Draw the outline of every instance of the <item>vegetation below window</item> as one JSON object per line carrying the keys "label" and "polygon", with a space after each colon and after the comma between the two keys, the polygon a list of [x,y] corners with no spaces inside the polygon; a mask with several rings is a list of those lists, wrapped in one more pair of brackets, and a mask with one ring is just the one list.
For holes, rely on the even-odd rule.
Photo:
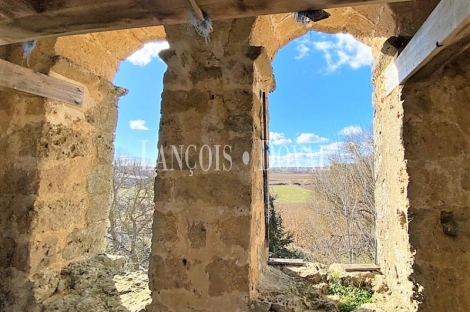
{"label": "vegetation below window", "polygon": [[355,310],[363,305],[363,304],[372,302],[372,297],[373,293],[367,289],[346,284],[341,281],[339,273],[335,273],[329,276],[329,294],[339,296],[340,302],[339,307],[341,312],[350,312]]}

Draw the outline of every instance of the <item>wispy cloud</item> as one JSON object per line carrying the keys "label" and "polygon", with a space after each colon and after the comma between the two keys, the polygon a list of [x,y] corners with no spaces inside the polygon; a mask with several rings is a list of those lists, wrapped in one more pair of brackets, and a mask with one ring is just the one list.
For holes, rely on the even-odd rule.
{"label": "wispy cloud", "polygon": [[158,41],[154,42],[147,43],[140,49],[135,52],[130,56],[126,60],[130,62],[134,65],[141,66],[145,66],[151,62],[153,58],[158,57],[158,53],[163,50],[169,48],[168,42],[164,41]]}
{"label": "wispy cloud", "polygon": [[289,167],[322,167],[328,164],[329,160],[329,157],[337,153],[343,147],[343,142],[335,142],[327,145],[322,145],[314,151],[311,147],[301,147],[300,151],[297,150],[296,146],[292,146],[286,150],[285,148],[272,149],[269,158],[271,167],[273,168],[280,167],[278,168]]}
{"label": "wispy cloud", "polygon": [[139,130],[146,131],[150,129],[146,126],[146,121],[144,120],[131,120],[129,123],[130,129],[135,130]]}
{"label": "wispy cloud", "polygon": [[270,132],[270,143],[274,145],[284,145],[291,144],[292,142],[292,140],[288,138],[285,137],[284,133],[282,133]]}
{"label": "wispy cloud", "polygon": [[296,48],[296,50],[300,53],[294,58],[297,60],[299,60],[307,56],[308,56],[310,49],[306,44],[301,42]]}
{"label": "wispy cloud", "polygon": [[295,59],[299,60],[308,56],[312,48],[323,53],[325,59],[327,63],[326,72],[333,72],[344,66],[348,66],[353,69],[358,69],[365,66],[373,66],[373,57],[370,47],[356,40],[351,34],[340,34],[321,36],[322,41],[312,41],[306,38],[296,41],[298,42],[297,51],[299,52]]}
{"label": "wispy cloud", "polygon": [[363,132],[362,128],[360,126],[356,125],[354,125],[346,127],[340,131],[339,132],[340,135],[346,135],[344,136],[359,134]]}
{"label": "wispy cloud", "polygon": [[318,135],[311,133],[302,133],[297,137],[296,142],[300,144],[305,144],[312,143],[310,144],[323,143],[329,141],[329,139],[321,137]]}
{"label": "wispy cloud", "polygon": [[373,66],[373,56],[370,47],[358,41],[350,34],[335,34],[332,41],[323,41],[313,42],[313,47],[323,53],[327,63],[327,70],[331,72],[335,71],[345,65],[355,69],[365,66]]}

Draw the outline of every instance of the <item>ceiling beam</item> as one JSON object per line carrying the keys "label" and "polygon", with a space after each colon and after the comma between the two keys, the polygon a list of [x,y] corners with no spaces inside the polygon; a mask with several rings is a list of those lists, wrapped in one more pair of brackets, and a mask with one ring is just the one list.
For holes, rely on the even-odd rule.
{"label": "ceiling beam", "polygon": [[[0,10],[16,12],[10,17],[0,16],[0,45],[44,38],[103,31],[172,24],[188,23],[190,19],[191,5],[189,0],[63,0],[59,1],[45,0],[0,0]],[[323,9],[383,3],[401,2],[410,0],[196,0],[200,8],[214,20],[218,20],[301,11],[311,9]],[[29,11],[31,2],[34,3],[35,12]],[[18,3],[18,9],[14,6]]]}
{"label": "ceiling beam", "polygon": [[37,13],[36,12],[34,0],[2,0],[0,3],[0,20],[12,20],[16,18],[20,18],[26,16]]}
{"label": "ceiling beam", "polygon": [[385,72],[385,96],[389,95],[398,85],[402,85],[411,77],[417,73],[422,69],[424,70],[429,66],[436,68],[435,60],[439,62],[438,67],[442,67],[447,62],[451,60],[453,56],[457,55],[469,46],[470,26],[470,0],[441,0],[441,1],[402,52],[388,67]]}
{"label": "ceiling beam", "polygon": [[15,90],[43,97],[49,98],[63,102],[80,106],[83,102],[84,88],[82,87],[57,78],[45,75],[24,67],[11,63],[4,60],[0,60],[0,89],[7,90]]}

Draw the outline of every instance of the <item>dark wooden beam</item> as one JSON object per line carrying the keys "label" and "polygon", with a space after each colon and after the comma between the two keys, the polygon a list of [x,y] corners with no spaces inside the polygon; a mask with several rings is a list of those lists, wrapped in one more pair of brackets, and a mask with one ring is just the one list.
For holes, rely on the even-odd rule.
{"label": "dark wooden beam", "polygon": [[82,87],[57,78],[45,75],[24,67],[2,60],[0,60],[0,89],[5,90],[14,90],[57,100],[63,102],[76,105],[81,105],[83,101],[84,88]]}
{"label": "dark wooden beam", "polygon": [[5,20],[12,20],[16,18],[20,18],[26,16],[37,13],[34,0],[2,0],[0,3],[0,20],[4,21]]}
{"label": "dark wooden beam", "polygon": [[[0,45],[20,42],[54,36],[61,36],[94,32],[171,24],[187,23],[190,19],[191,6],[189,0],[63,0],[59,1],[49,0],[28,0],[34,3],[35,12],[20,10],[18,14],[13,14],[13,18],[5,18],[0,16]],[[311,9],[321,9],[408,1],[412,0],[196,0],[200,8],[214,20],[218,20],[301,11]],[[17,0],[0,0],[0,8],[16,12],[12,6]],[[20,2],[27,4],[27,0]]]}

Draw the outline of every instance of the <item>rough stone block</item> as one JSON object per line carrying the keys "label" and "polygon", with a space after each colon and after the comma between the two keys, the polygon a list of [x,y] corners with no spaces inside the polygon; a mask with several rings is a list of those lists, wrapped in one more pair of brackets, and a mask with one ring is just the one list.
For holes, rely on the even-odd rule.
{"label": "rough stone block", "polygon": [[3,195],[11,194],[22,195],[28,195],[36,193],[39,185],[35,169],[27,170],[29,169],[23,169],[19,166],[14,164],[7,164],[0,169],[0,189]]}
{"label": "rough stone block", "polygon": [[202,248],[206,246],[207,234],[207,230],[205,225],[204,222],[194,222],[189,225],[188,226],[188,238],[191,244],[192,249],[193,248]]}
{"label": "rough stone block", "polygon": [[36,237],[32,238],[33,242],[30,244],[32,245],[28,255],[29,259],[30,267],[31,272],[36,272],[41,269],[46,268],[54,264],[57,260],[57,254],[59,247],[59,238],[53,234],[49,236],[41,237]]}
{"label": "rough stone block", "polygon": [[61,231],[71,229],[75,226],[78,225],[86,208],[87,201],[85,199],[75,198],[72,199],[68,198],[63,198],[56,200],[44,200],[40,199],[36,202],[34,211],[35,217],[32,226],[35,230],[47,232],[52,231]]}
{"label": "rough stone block", "polygon": [[109,209],[110,197],[107,193],[103,194],[99,194],[93,195],[89,202],[89,206],[86,215],[86,220],[88,224],[99,221],[102,221],[107,219],[109,213]]}
{"label": "rough stone block", "polygon": [[89,140],[80,132],[63,125],[59,125],[45,124],[44,131],[39,144],[38,153],[40,157],[56,160],[60,160],[71,159],[77,157],[82,157],[90,154],[91,149]]}
{"label": "rough stone block", "polygon": [[251,216],[239,216],[237,217],[232,217],[228,219],[219,221],[217,224],[217,232],[219,233],[221,241],[229,247],[239,246],[245,250],[249,251],[250,247],[250,240],[252,235],[251,230]]}
{"label": "rough stone block", "polygon": [[87,226],[86,228],[76,229],[67,236],[66,245],[62,253],[63,258],[67,260],[71,260],[74,258],[82,256],[86,257],[103,251],[105,245],[106,231],[106,224],[103,220],[102,222],[96,222]]}
{"label": "rough stone block", "polygon": [[207,265],[205,270],[209,277],[209,296],[221,296],[235,291],[242,292],[249,292],[249,272],[248,265],[237,264],[237,260],[217,258],[213,258],[211,262]]}
{"label": "rough stone block", "polygon": [[151,263],[151,268],[149,268],[151,285],[153,290],[159,292],[163,290],[173,290],[184,289],[191,292],[191,283],[187,273],[191,267],[191,263],[187,259],[171,257],[165,259],[157,255],[153,255]]}

